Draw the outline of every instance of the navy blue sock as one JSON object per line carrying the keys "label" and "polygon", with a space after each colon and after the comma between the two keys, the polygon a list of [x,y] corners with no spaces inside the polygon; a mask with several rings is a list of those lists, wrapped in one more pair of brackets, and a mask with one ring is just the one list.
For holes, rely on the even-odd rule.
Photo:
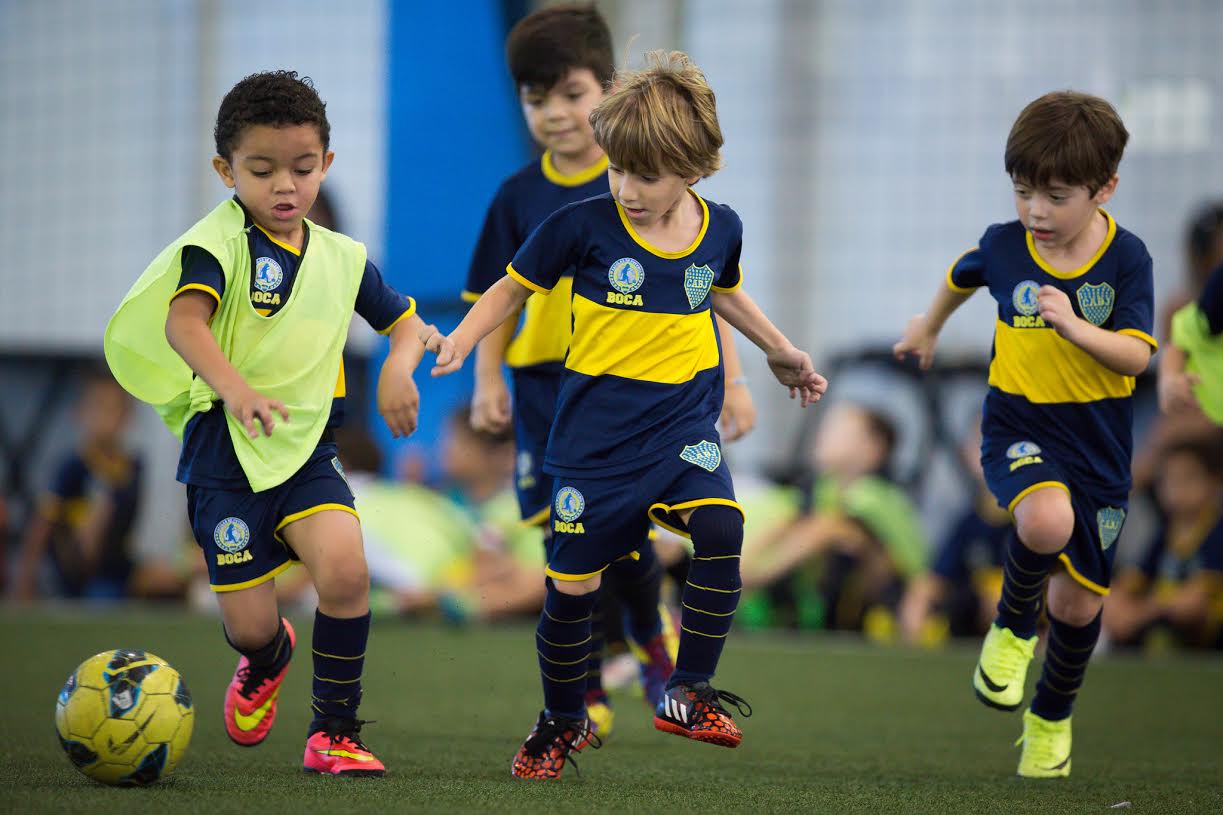
{"label": "navy blue sock", "polygon": [[355,719],[362,695],[361,678],[371,619],[370,613],[355,618],[343,619],[329,616],[316,610],[312,644],[314,673],[312,686],[314,719],[310,727],[310,733],[317,732],[328,718]]}
{"label": "navy blue sock", "polygon": [[1045,660],[1031,708],[1033,713],[1047,720],[1060,720],[1068,718],[1101,630],[1101,613],[1085,626],[1075,627],[1058,620],[1049,614],[1050,627]]}
{"label": "navy blue sock", "polygon": [[680,643],[676,669],[668,683],[668,687],[708,680],[713,676],[731,626],[741,591],[740,570],[740,553],[743,537],[743,518],[737,509],[721,505],[698,507],[690,517],[688,525],[695,551],[682,596]]}
{"label": "navy blue sock", "polygon": [[586,689],[587,663],[591,649],[591,618],[597,596],[596,592],[578,596],[567,595],[557,590],[551,578],[547,578],[544,608],[536,631],[536,640],[546,711],[551,715],[579,719],[585,716],[584,694]]}
{"label": "navy blue sock", "polygon": [[1047,579],[1058,558],[1057,554],[1039,554],[1027,548],[1013,530],[1009,537],[1003,571],[1002,593],[997,608],[996,623],[1001,627],[1009,628],[1019,638],[1029,638],[1034,635],[1043,601]]}
{"label": "navy blue sock", "polygon": [[591,612],[591,630],[590,651],[587,659],[586,694],[587,700],[593,696],[604,696],[605,692],[602,685],[601,668],[606,646],[604,623],[604,612],[602,600],[603,590],[594,592],[595,604]]}
{"label": "navy blue sock", "polygon": [[255,649],[244,649],[234,644],[225,630],[226,639],[232,648],[247,658],[250,664],[261,672],[274,675],[284,668],[289,661],[292,653],[287,631],[281,617],[277,632],[273,639],[263,646]]}
{"label": "navy blue sock", "polygon": [[604,591],[612,591],[622,606],[626,634],[638,645],[643,645],[662,632],[662,618],[659,611],[662,577],[663,573],[652,542],[647,539],[638,551],[639,559],[625,558],[612,563],[604,574]]}

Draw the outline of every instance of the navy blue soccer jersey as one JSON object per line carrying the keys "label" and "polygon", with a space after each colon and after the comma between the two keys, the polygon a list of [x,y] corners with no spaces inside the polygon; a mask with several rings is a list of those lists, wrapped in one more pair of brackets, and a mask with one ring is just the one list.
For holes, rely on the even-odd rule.
{"label": "navy blue soccer jersey", "polygon": [[[504,275],[506,266],[531,233],[552,213],[564,206],[608,191],[606,157],[579,173],[565,175],[556,170],[548,151],[540,159],[529,163],[503,182],[490,205],[472,258],[467,280],[462,296],[465,301],[474,302]],[[546,365],[559,369],[570,340],[570,316],[567,304],[572,268],[564,270],[558,284],[560,297],[532,297],[527,301],[519,330],[506,348],[506,362],[512,368]]]}
{"label": "navy blue soccer jersey", "polygon": [[721,350],[711,305],[711,291],[731,292],[741,284],[742,223],[731,208],[706,201],[691,192],[703,211],[703,224],[692,245],[679,252],[663,252],[642,239],[609,193],[566,206],[549,217],[528,239],[506,271],[519,282],[540,294],[550,294],[570,268],[573,279],[570,303],[573,331],[545,460],[545,471],[555,475],[596,476],[624,473],[645,465],[669,444],[694,431],[713,432],[724,399]]}
{"label": "navy blue soccer jersey", "polygon": [[1063,273],[1051,267],[1039,256],[1032,237],[1018,220],[988,227],[977,247],[961,256],[947,271],[947,285],[962,294],[986,286],[998,305],[983,424],[983,433],[1011,433],[1068,454],[1061,461],[1079,480],[1123,493],[1130,487],[1134,377],[1113,372],[1055,332],[1038,314],[1037,290],[1047,284],[1066,292],[1076,315],[1101,328],[1134,336],[1154,347],[1152,261],[1142,241],[1104,213],[1108,223],[1107,236],[1096,254],[1079,269]]}
{"label": "navy blue soccer jersey", "polygon": [[[218,402],[212,410],[194,415],[185,428],[177,478],[183,483],[204,487],[230,489],[248,486],[248,481],[233,449],[224,415]],[[301,250],[277,240],[253,223],[247,213],[250,254],[253,264],[249,297],[256,312],[265,317],[275,316],[289,299],[302,255],[309,250],[309,225],[303,222],[304,236]],[[415,300],[399,293],[386,283],[375,265],[367,260],[355,303],[355,312],[380,333],[387,334],[396,323],[415,314]],[[217,259],[201,248],[189,246],[183,250],[182,270],[176,295],[189,290],[200,290],[214,297],[219,304],[225,293],[225,275]],[[342,361],[327,427],[332,430],[342,424],[346,386]]]}

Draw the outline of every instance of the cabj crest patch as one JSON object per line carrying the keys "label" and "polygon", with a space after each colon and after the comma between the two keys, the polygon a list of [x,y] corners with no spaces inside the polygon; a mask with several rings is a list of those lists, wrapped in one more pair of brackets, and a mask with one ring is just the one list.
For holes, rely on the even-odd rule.
{"label": "cabj crest patch", "polygon": [[720,465],[722,459],[720,449],[716,443],[707,440],[703,440],[696,445],[689,445],[684,447],[680,454],[682,460],[700,467],[710,472],[714,472]]}
{"label": "cabj crest patch", "polygon": [[1095,284],[1085,284],[1076,289],[1076,296],[1081,312],[1086,320],[1096,326],[1100,326],[1108,319],[1112,312],[1114,303],[1115,295],[1114,289],[1107,283]]}
{"label": "cabj crest patch", "polygon": [[1118,538],[1126,517],[1126,513],[1123,509],[1112,507],[1104,507],[1097,512],[1098,532],[1102,550],[1107,550]]}
{"label": "cabj crest patch", "polygon": [[696,266],[691,264],[685,271],[684,288],[690,307],[694,310],[703,303],[708,294],[715,277],[713,272],[708,265]]}

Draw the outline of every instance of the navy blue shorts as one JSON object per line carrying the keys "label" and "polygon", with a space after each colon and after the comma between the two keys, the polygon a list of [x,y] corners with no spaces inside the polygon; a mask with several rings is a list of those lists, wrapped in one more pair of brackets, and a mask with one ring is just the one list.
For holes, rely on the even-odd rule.
{"label": "navy blue shorts", "polygon": [[188,515],[196,541],[204,552],[212,589],[218,592],[239,590],[257,585],[271,579],[299,560],[279,532],[288,524],[324,510],[340,510],[356,514],[353,495],[342,472],[334,444],[322,444],[296,474],[279,486],[259,493],[243,490],[217,489],[187,485]]}
{"label": "navy blue shorts", "polygon": [[735,498],[730,471],[722,459],[718,434],[713,430],[705,436],[679,442],[648,465],[626,474],[593,478],[555,477],[552,483],[552,535],[548,545],[547,575],[560,580],[584,580],[602,572],[610,563],[625,557],[632,557],[646,539],[652,523],[688,538],[687,528],[677,513],[704,505],[728,505],[744,512]]}
{"label": "navy blue shorts", "polygon": [[542,468],[560,387],[560,367],[548,365],[517,369],[512,371],[513,393],[513,420],[516,450],[516,464],[515,485],[521,516],[525,524],[547,525],[552,495],[552,478],[543,473]]}
{"label": "navy blue shorts", "polygon": [[1092,485],[1085,479],[1074,476],[1072,463],[1081,459],[1081,451],[1060,451],[1021,435],[995,434],[984,439],[982,445],[982,463],[987,484],[999,504],[1012,513],[1021,500],[1034,491],[1047,487],[1064,489],[1069,496],[1075,516],[1075,526],[1070,541],[1060,555],[1060,561],[1074,580],[1095,593],[1108,595],[1116,549],[1115,543],[1124,523],[1128,506],[1128,484],[1107,488]]}

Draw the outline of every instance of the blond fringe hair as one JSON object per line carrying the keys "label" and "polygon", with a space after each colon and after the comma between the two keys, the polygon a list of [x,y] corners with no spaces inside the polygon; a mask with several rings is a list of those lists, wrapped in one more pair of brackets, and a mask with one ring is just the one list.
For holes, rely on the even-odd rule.
{"label": "blond fringe hair", "polygon": [[596,141],[616,167],[635,174],[652,174],[668,171],[685,178],[705,178],[715,173],[722,165],[720,150],[723,138],[717,116],[715,95],[702,72],[686,53],[676,51],[653,51],[646,55],[646,68],[636,71],[626,70],[617,72],[610,95],[591,112],[590,119]]}

